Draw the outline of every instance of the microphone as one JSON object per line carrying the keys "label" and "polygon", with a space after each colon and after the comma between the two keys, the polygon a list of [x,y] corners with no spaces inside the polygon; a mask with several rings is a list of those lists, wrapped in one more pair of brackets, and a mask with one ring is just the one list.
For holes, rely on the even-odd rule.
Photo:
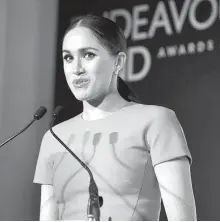
{"label": "microphone", "polygon": [[25,127],[20,131],[5,141],[1,144],[0,143],[0,147],[1,147],[13,139],[19,135],[32,125],[34,121],[39,120],[44,116],[47,111],[47,109],[43,106],[41,106],[36,112],[34,115],[34,117],[32,121]]}
{"label": "microphone", "polygon": [[50,131],[52,134],[68,151],[82,166],[88,173],[90,177],[89,192],[89,198],[87,208],[87,216],[89,221],[100,221],[100,208],[103,204],[103,199],[98,193],[98,188],[96,184],[91,171],[86,164],[77,157],[60,138],[56,135],[52,129],[54,122],[57,117],[59,113],[63,108],[62,106],[57,106],[54,111],[52,115],[52,119],[50,125]]}

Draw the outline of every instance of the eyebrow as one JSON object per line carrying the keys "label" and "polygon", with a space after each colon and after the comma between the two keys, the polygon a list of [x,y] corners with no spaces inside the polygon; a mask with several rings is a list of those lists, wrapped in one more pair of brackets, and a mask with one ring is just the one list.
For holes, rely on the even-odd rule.
{"label": "eyebrow", "polygon": [[[79,51],[84,51],[90,49],[94,49],[92,50],[98,51],[98,49],[91,47],[83,47],[85,48],[80,48]],[[70,53],[70,50],[67,50],[66,49],[62,50],[63,54],[65,51],[66,53]]]}

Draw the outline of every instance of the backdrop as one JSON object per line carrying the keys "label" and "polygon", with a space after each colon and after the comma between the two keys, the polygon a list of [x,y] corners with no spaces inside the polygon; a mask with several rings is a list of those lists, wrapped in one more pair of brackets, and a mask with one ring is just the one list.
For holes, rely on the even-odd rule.
{"label": "backdrop", "polygon": [[[82,105],[73,96],[67,86],[62,67],[61,54],[61,43],[64,31],[68,25],[70,17],[91,12],[108,17],[117,22],[123,29],[128,41],[128,64],[125,76],[130,86],[144,104],[152,104],[165,106],[174,110],[183,127],[193,159],[193,163],[191,168],[194,192],[197,208],[198,220],[220,220],[219,206],[220,192],[220,177],[218,172],[220,168],[219,154],[220,156],[220,139],[219,135],[220,129],[220,74],[220,37],[220,2],[216,0],[181,0],[176,1],[134,0],[107,1],[97,0],[80,0],[80,5],[77,1],[67,0],[59,2],[59,13],[58,26],[56,88],[55,93],[55,105],[62,105],[66,108],[61,115],[58,122],[62,121],[74,116],[82,111]],[[163,208],[160,220],[166,220]]]}
{"label": "backdrop", "polygon": [[51,0],[44,1],[40,0],[0,0],[0,144],[4,141],[24,127],[31,121],[36,110],[41,106],[46,106],[48,111],[46,115],[40,120],[34,123],[29,129],[9,143],[0,148],[0,221],[23,221],[38,220],[39,216],[40,192],[40,185],[33,184],[34,175],[41,139],[48,128],[53,107],[54,85],[54,76],[55,70],[54,66],[56,43],[56,30],[57,0]]}

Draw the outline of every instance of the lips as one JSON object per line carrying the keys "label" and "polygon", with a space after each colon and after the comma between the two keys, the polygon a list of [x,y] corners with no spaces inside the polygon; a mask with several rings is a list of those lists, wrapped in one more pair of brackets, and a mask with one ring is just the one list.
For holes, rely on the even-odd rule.
{"label": "lips", "polygon": [[82,78],[74,80],[73,80],[72,84],[73,82],[73,86],[77,87],[81,87],[79,88],[86,86],[87,86],[90,81],[89,79]]}

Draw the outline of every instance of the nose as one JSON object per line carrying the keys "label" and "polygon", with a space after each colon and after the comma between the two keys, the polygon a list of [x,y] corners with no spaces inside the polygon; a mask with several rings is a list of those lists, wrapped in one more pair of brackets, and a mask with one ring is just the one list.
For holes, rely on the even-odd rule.
{"label": "nose", "polygon": [[72,67],[72,74],[76,75],[80,75],[84,73],[86,71],[84,69],[80,58],[76,59],[75,58],[75,62],[73,62]]}

